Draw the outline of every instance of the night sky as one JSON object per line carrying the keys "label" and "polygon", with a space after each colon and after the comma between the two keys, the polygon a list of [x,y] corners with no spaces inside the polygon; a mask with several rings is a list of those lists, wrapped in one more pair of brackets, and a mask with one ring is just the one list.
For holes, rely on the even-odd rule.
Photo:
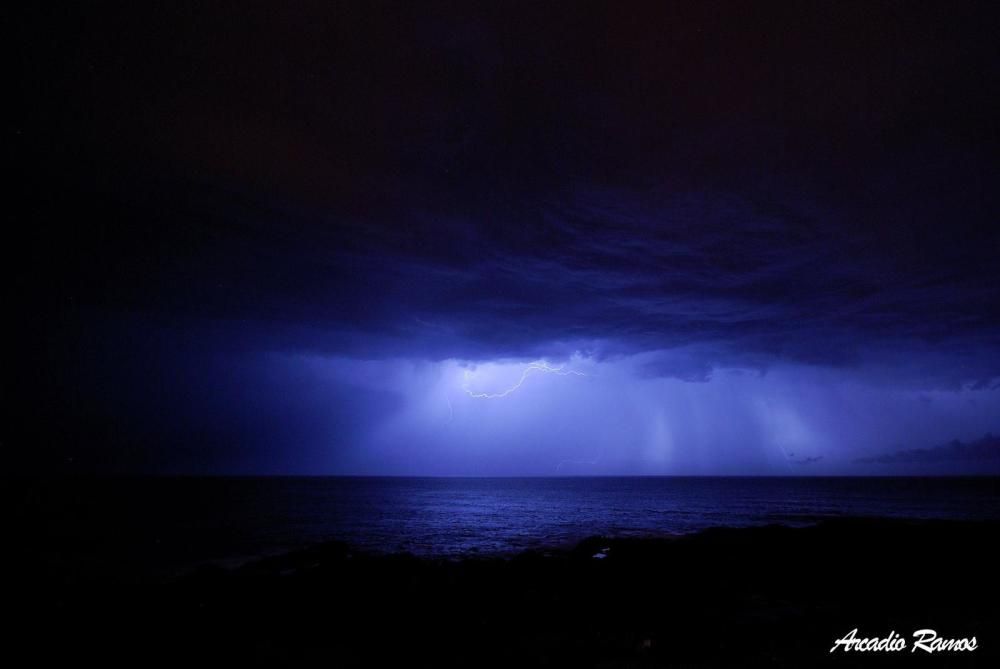
{"label": "night sky", "polygon": [[671,3],[170,3],[156,9],[125,2],[21,9],[13,17],[14,70],[5,131],[13,166],[6,244],[4,452],[10,472],[105,473],[517,475],[589,474],[943,474],[1000,472],[1000,425],[1000,15],[994,3],[841,2]]}

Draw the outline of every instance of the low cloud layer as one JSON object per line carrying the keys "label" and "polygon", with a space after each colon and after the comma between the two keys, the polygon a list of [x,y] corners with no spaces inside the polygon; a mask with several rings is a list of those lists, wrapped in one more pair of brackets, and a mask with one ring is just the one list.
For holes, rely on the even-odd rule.
{"label": "low cloud layer", "polygon": [[964,465],[978,471],[1000,471],[1000,438],[988,434],[981,438],[970,442],[963,442],[956,439],[939,446],[901,450],[878,456],[857,459],[860,464],[894,465]]}

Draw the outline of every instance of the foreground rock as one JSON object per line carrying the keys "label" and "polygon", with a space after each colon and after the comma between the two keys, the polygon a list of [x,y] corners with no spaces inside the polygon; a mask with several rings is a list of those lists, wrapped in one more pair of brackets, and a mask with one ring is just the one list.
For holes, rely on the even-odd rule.
{"label": "foreground rock", "polygon": [[[588,539],[571,550],[523,554],[511,559],[426,560],[407,555],[375,556],[355,553],[346,544],[332,543],[231,569],[204,569],[176,582],[141,586],[57,586],[22,581],[13,588],[21,622],[16,639],[33,647],[37,658],[98,658],[293,662],[329,666],[575,666],[916,666],[991,666],[1000,645],[1000,604],[994,543],[1000,525],[989,523],[836,520],[805,528],[773,527],[713,530],[673,539]],[[933,629],[944,639],[977,637],[977,649],[925,657],[909,652],[829,652],[836,642],[856,628],[856,637],[910,637],[916,630]]]}

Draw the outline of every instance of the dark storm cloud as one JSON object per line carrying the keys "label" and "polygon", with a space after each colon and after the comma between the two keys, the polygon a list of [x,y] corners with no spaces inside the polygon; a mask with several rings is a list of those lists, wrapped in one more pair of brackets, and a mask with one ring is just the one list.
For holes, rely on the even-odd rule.
{"label": "dark storm cloud", "polygon": [[[40,16],[62,46],[24,41],[27,93],[16,137],[33,170],[50,175],[32,210],[45,238],[40,260],[61,268],[42,279],[45,297],[77,307],[156,311],[170,318],[236,322],[234,338],[353,354],[486,358],[588,348],[597,356],[701,344],[711,353],[680,377],[707,379],[710,366],[763,357],[851,365],[871,342],[922,342],[955,349],[996,350],[1000,323],[996,215],[997,59],[989,56],[993,17],[972,8],[878,5],[806,8],[792,4],[765,8],[635,7],[631,10],[515,6],[508,11],[444,8],[306,6],[286,13],[252,5],[233,18],[218,10],[124,9],[110,17]],[[973,373],[982,381],[1000,370]]]}
{"label": "dark storm cloud", "polygon": [[[492,4],[304,3],[289,7],[253,2],[225,5],[25,7],[14,18],[17,77],[7,135],[14,157],[15,224],[24,239],[7,247],[15,357],[11,372],[25,432],[65,430],[86,420],[104,429],[135,387],[193,415],[215,406],[223,441],[262,443],[288,423],[313,420],[292,406],[239,423],[214,397],[242,398],[240,406],[268,405],[206,375],[207,360],[281,350],[357,359],[484,360],[582,355],[597,361],[635,359],[634,375],[714,383],[721,367],[764,371],[788,362],[857,369],[887,386],[989,389],[1000,375],[1000,229],[997,225],[1000,88],[996,9],[992,4],[874,3]],[[344,416],[398,405],[397,399],[309,382],[337,400]],[[126,374],[95,389],[94,373],[75,368],[97,350],[110,351],[105,364]],[[136,423],[167,425],[154,403],[123,411]],[[198,386],[221,383],[218,395],[189,399],[173,374]],[[87,402],[116,385],[118,396],[96,408]],[[172,390],[145,385],[144,363]]]}
{"label": "dark storm cloud", "polygon": [[[308,350],[373,357],[482,358],[566,355],[577,349],[597,358],[697,345],[684,360],[649,361],[643,373],[706,381],[716,366],[766,367],[776,359],[837,366],[859,364],[879,351],[946,352],[971,364],[947,384],[985,383],[1000,373],[996,357],[998,287],[985,249],[967,246],[962,265],[935,265],[932,248],[914,264],[860,231],[847,239],[838,234],[842,212],[812,204],[765,210],[742,196],[712,192],[665,194],[591,190],[538,200],[531,210],[487,212],[521,230],[511,242],[491,240],[475,221],[410,211],[427,244],[385,235],[347,235],[278,209],[265,210],[201,199],[182,205],[162,202],[157,215],[181,221],[215,211],[219,238],[192,231],[191,246],[158,260],[154,272],[144,251],[88,271],[92,285],[73,286],[79,300],[110,309],[154,310],[173,323],[210,321],[203,329],[227,331],[228,346]],[[927,365],[915,358],[905,365]]]}
{"label": "dark storm cloud", "polygon": [[712,377],[713,369],[711,363],[704,360],[694,360],[688,358],[680,360],[668,359],[654,359],[643,364],[640,368],[640,376],[648,378],[653,377],[675,378],[690,382],[708,382]]}

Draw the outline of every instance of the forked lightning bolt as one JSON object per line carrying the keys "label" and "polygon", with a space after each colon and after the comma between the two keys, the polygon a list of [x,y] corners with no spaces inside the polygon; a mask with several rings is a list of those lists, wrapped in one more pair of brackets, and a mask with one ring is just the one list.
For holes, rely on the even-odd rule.
{"label": "forked lightning bolt", "polygon": [[497,399],[505,397],[519,389],[530,375],[537,372],[554,374],[562,376],[572,375],[581,376],[587,376],[583,373],[578,371],[565,369],[565,365],[554,367],[543,361],[529,363],[522,373],[518,381],[512,386],[500,392],[493,393],[475,392],[468,387],[471,376],[469,369],[464,372],[462,390],[470,397],[477,399]]}

